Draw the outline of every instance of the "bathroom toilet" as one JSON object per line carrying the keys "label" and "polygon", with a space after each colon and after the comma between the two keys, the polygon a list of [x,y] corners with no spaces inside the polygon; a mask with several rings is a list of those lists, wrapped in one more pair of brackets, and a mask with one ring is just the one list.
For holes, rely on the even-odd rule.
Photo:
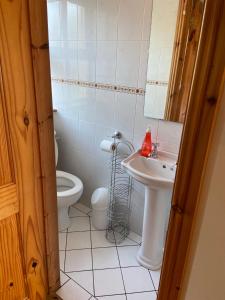
{"label": "bathroom toilet", "polygon": [[[70,225],[70,219],[68,214],[69,210],[69,207],[77,202],[80,198],[83,192],[83,184],[81,180],[77,177],[69,173],[57,170],[56,172],[57,194],[58,216],[58,226],[60,231],[67,229]],[[58,158],[58,147],[57,142],[55,137],[55,158],[56,164],[57,166]]]}

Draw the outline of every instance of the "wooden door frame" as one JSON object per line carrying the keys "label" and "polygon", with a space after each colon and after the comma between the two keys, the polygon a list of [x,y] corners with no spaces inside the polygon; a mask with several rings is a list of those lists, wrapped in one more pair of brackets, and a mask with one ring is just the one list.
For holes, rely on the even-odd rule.
{"label": "wooden door frame", "polygon": [[[21,255],[23,259],[23,278],[29,299],[46,299],[47,294],[52,294],[60,286],[57,207],[55,159],[54,152],[54,134],[50,71],[48,44],[47,9],[47,4],[45,0],[22,0],[12,1],[2,0],[0,6],[0,71],[2,71],[2,84],[6,109],[4,113],[9,129],[9,136],[13,159],[13,165],[15,169],[15,182],[18,201],[16,208],[19,237],[21,241]],[[13,268],[13,264],[8,267]]]}
{"label": "wooden door frame", "polygon": [[50,63],[49,54],[48,29],[47,14],[47,0],[27,0],[28,2],[31,44],[33,63],[36,102],[38,129],[39,135],[42,181],[43,195],[45,226],[45,231],[47,258],[48,284],[50,294],[54,293],[60,287],[59,266],[58,226],[58,212],[57,205],[56,182],[56,173],[54,149],[54,135],[53,112],[51,88]]}
{"label": "wooden door frame", "polygon": [[[185,270],[185,264],[191,239],[191,233],[195,220],[195,215],[199,197],[200,190],[209,153],[211,147],[210,143],[212,138],[214,126],[217,116],[219,107],[222,100],[220,94],[224,87],[223,75],[225,68],[225,0],[220,0],[214,1],[206,0],[202,27],[198,51],[189,99],[189,103],[182,137],[178,163],[178,167],[173,194],[171,211],[166,243],[158,296],[157,300],[174,300],[179,299],[179,291],[183,288],[182,281]],[[187,58],[186,65],[189,61]]]}
{"label": "wooden door frame", "polygon": [[[224,47],[223,43],[224,25],[224,0],[211,1],[206,0],[204,18],[194,75],[191,89],[189,97],[189,104],[186,117],[182,139],[176,180],[174,189],[170,219],[161,278],[158,300],[176,300],[179,296],[179,291],[182,287],[182,276],[185,269],[185,261],[190,240],[191,232],[202,178],[204,174],[204,170],[207,160],[207,154],[210,148],[210,140],[219,103],[219,85],[222,80],[222,75],[225,63],[223,55]],[[46,1],[42,0],[36,1],[29,0],[31,35],[33,52],[36,89],[36,96],[46,100],[47,98],[47,108],[44,101],[40,102],[44,105],[36,109],[39,113],[39,123],[43,125],[48,118],[52,119],[52,107],[49,101],[50,94],[41,95],[37,94],[41,85],[42,89],[46,86],[46,93],[50,88],[50,76],[47,74],[46,80],[41,80],[45,72],[49,72],[47,27],[46,8]],[[47,174],[52,174],[52,162],[45,166],[46,158],[44,153],[45,149],[44,145],[47,140],[46,134],[50,133],[45,124],[40,131],[40,139],[43,143],[41,147],[42,157],[43,162],[42,166]],[[52,160],[52,153],[49,152],[48,159]],[[54,246],[50,243],[50,248],[54,252]]]}
{"label": "wooden door frame", "polygon": [[[223,43],[224,29],[224,8],[225,4],[223,0],[212,1],[206,0],[204,19],[192,85],[189,97],[189,104],[182,139],[177,173],[173,196],[172,205],[160,285],[158,300],[176,300],[179,296],[179,291],[182,287],[182,276],[185,269],[185,261],[190,240],[190,236],[201,183],[203,177],[209,149],[210,140],[219,103],[219,85],[221,81],[225,63],[223,55],[224,47]],[[36,106],[39,137],[39,146],[45,221],[45,228],[48,263],[48,277],[50,290],[54,290],[57,286],[58,278],[58,250],[57,229],[57,207],[56,202],[50,202],[56,198],[56,194],[53,135],[52,110],[49,65],[46,0],[27,0],[29,13],[31,49],[35,87]]]}

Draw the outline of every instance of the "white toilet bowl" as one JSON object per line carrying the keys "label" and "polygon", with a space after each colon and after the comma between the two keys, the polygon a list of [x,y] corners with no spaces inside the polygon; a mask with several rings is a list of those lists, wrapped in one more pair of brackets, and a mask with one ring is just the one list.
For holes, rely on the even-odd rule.
{"label": "white toilet bowl", "polygon": [[70,225],[70,219],[68,213],[69,207],[77,202],[80,198],[83,192],[83,184],[79,178],[69,173],[68,173],[61,171],[56,171],[57,191],[58,216],[58,222],[59,230],[61,231],[66,229],[71,226]]}
{"label": "white toilet bowl", "polygon": [[[81,180],[79,178],[72,174],[57,170],[56,172],[57,194],[58,216],[58,225],[59,231],[62,231],[70,227],[70,220],[68,212],[69,212],[69,207],[77,202],[80,198],[83,192],[83,184]],[[58,146],[55,138],[55,158],[56,164],[57,166],[58,158]]]}

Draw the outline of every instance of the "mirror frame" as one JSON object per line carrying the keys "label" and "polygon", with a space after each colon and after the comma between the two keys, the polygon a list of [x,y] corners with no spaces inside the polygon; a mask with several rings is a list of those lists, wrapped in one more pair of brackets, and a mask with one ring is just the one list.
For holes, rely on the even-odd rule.
{"label": "mirror frame", "polygon": [[[182,123],[184,122],[187,109],[189,96],[194,69],[196,61],[198,46],[200,36],[203,13],[203,3],[201,0],[197,1],[180,0],[178,8],[177,22],[176,29],[172,61],[167,97],[164,119],[168,121],[178,122]],[[185,64],[187,60],[189,64]]]}

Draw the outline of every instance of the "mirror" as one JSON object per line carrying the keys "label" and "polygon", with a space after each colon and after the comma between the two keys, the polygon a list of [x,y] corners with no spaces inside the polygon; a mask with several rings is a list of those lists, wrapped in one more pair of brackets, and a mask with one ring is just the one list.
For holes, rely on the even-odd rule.
{"label": "mirror", "polygon": [[171,75],[170,77],[172,63],[177,20],[179,0],[153,0],[152,18],[150,40],[150,41],[147,76],[145,98],[145,104],[144,115],[151,118],[171,120],[172,121],[181,121],[171,119],[170,116],[166,116],[166,111],[168,104],[168,93]]}

